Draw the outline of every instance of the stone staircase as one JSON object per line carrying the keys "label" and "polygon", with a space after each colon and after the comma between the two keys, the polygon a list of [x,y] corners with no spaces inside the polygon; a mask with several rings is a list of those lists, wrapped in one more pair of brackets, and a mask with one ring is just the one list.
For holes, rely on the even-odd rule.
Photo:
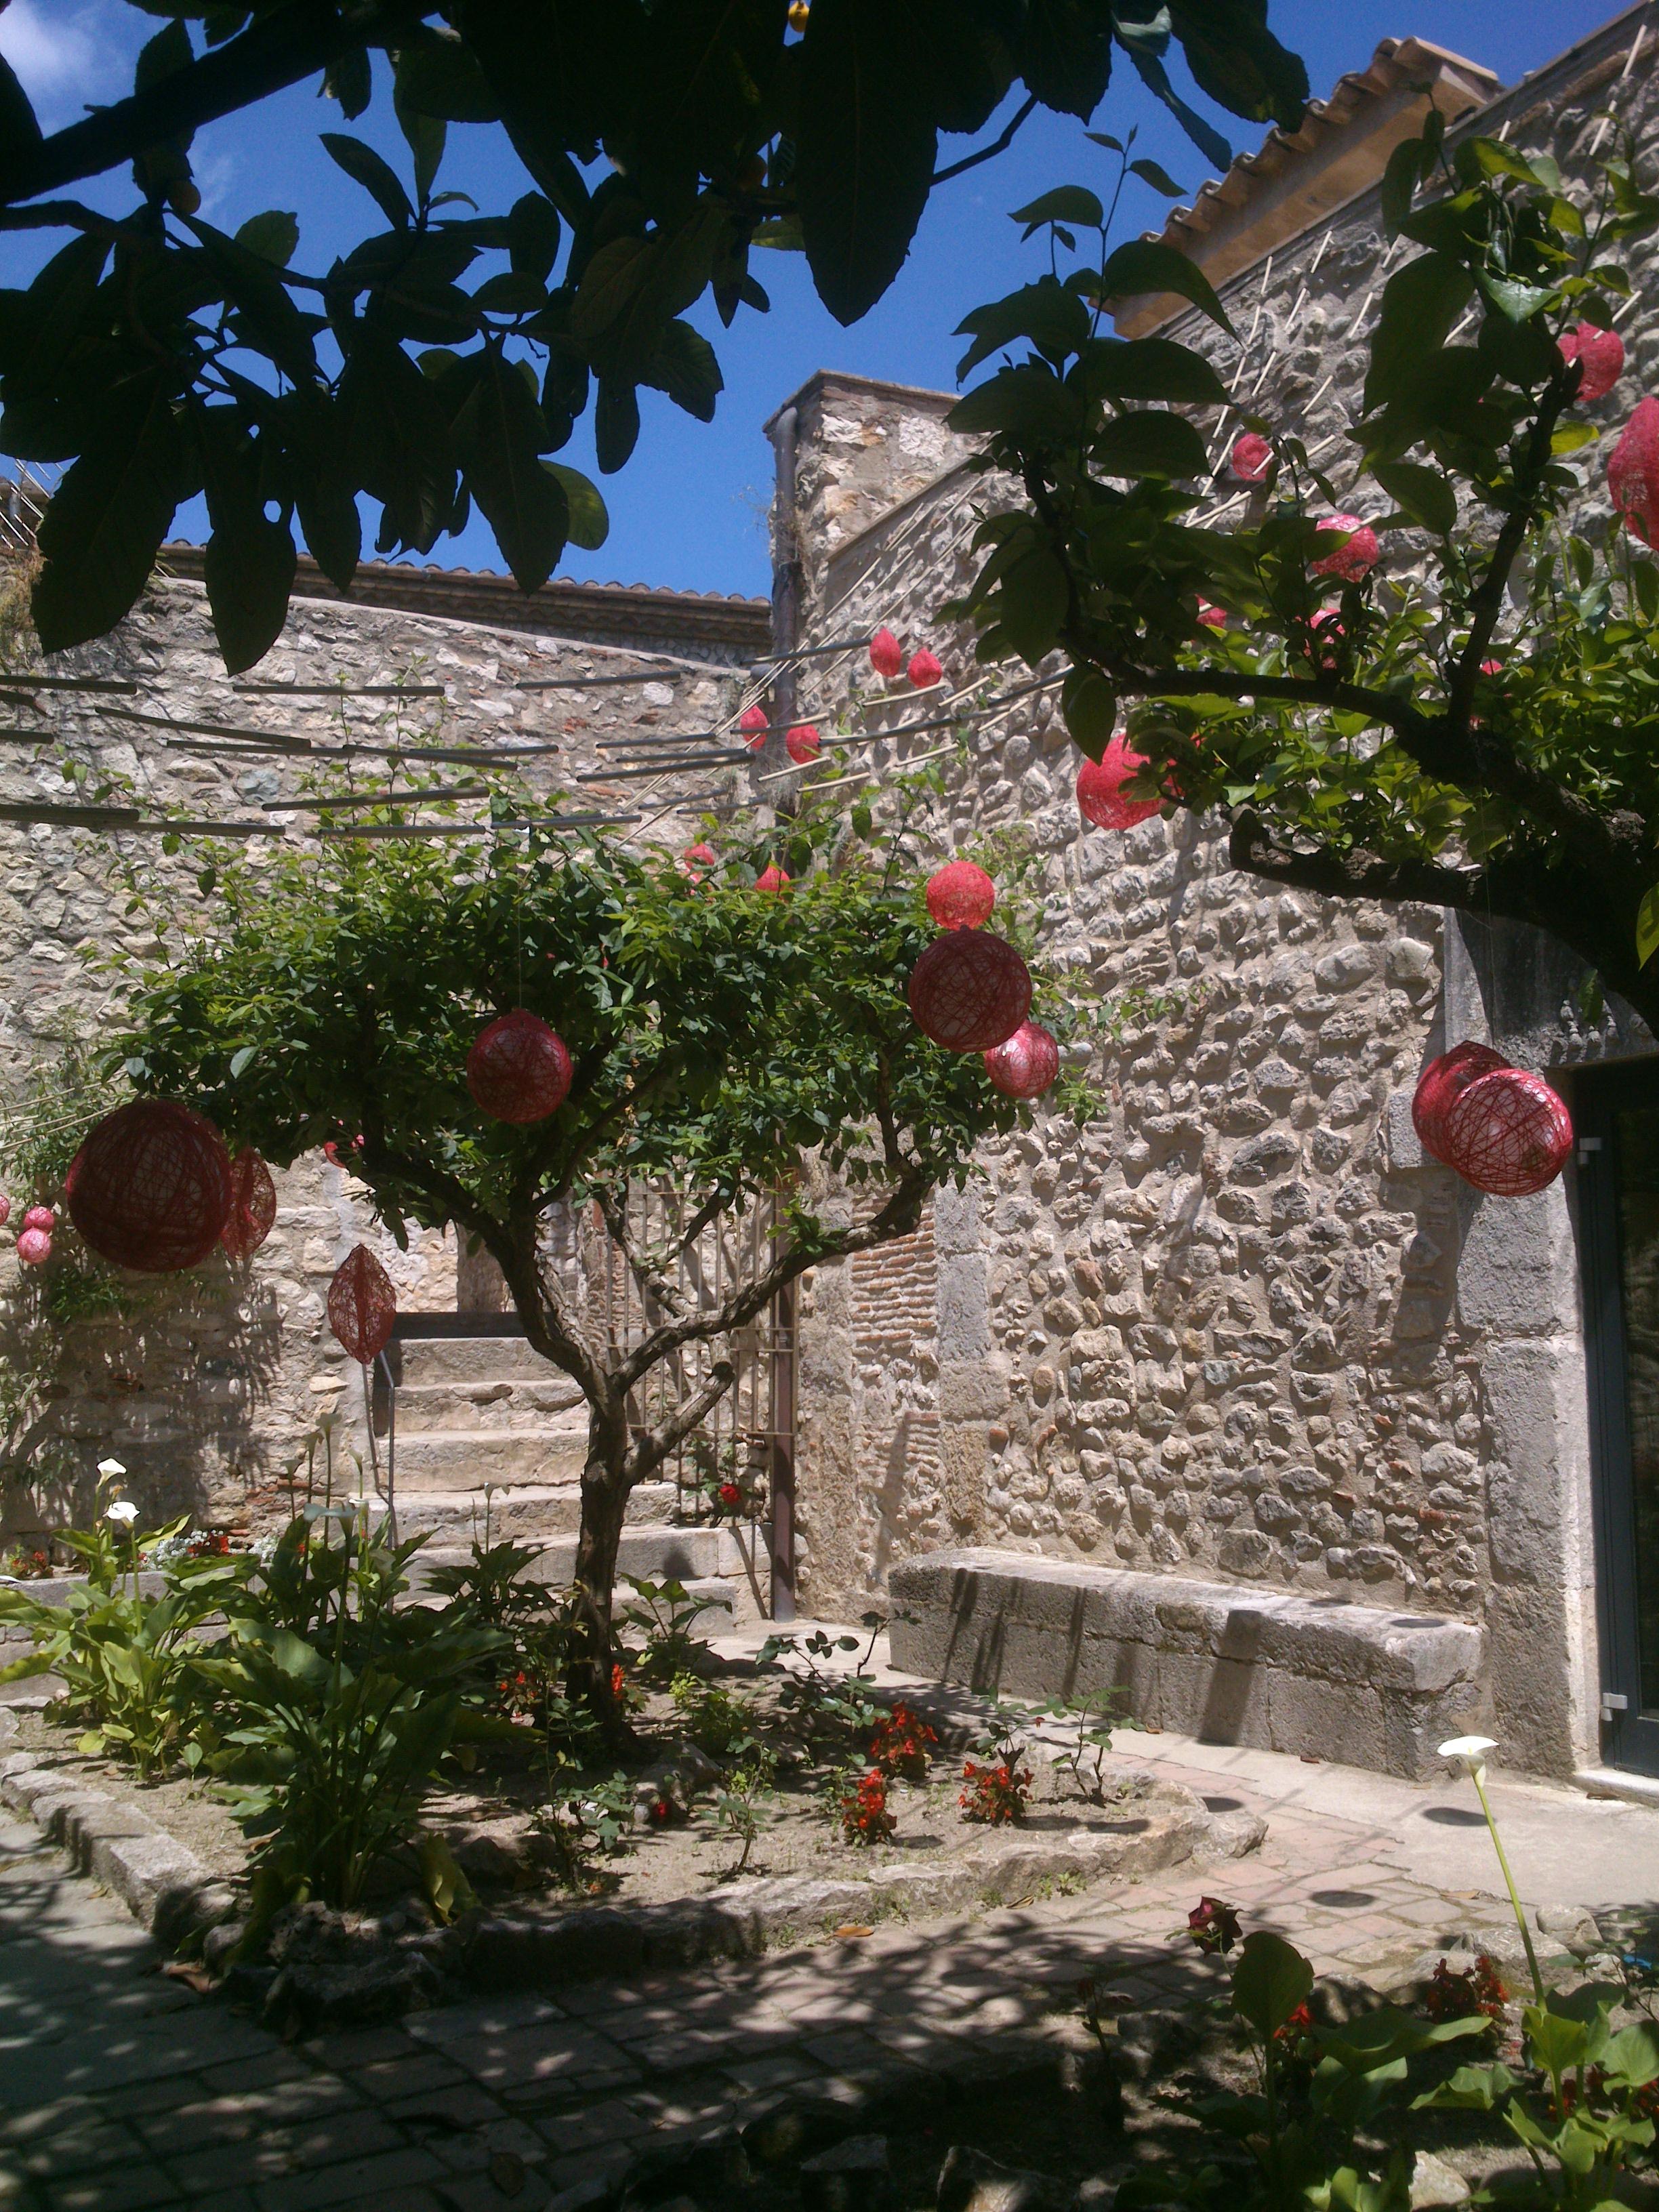
{"label": "stone staircase", "polygon": [[[395,1496],[399,1531],[405,1534],[430,1532],[423,1559],[433,1565],[464,1559],[475,1536],[541,1546],[535,1576],[556,1586],[573,1579],[580,1512],[580,1480],[586,1443],[586,1411],[574,1386],[517,1336],[401,1339],[393,1352],[396,1392]],[[734,1622],[758,1619],[767,1589],[766,1558],[745,1559],[750,1540],[726,1528],[675,1526],[676,1485],[672,1481],[641,1484],[629,1495],[618,1571],[654,1580],[676,1579],[730,1612]],[[703,1632],[720,1632],[719,1617],[707,1614]]]}

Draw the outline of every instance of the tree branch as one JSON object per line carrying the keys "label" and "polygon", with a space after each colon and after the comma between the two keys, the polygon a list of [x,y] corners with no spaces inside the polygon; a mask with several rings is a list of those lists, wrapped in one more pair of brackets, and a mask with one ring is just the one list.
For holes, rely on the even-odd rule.
{"label": "tree branch", "polygon": [[629,1449],[624,1464],[624,1478],[629,1487],[646,1478],[668,1455],[732,1388],[736,1379],[736,1369],[728,1360],[715,1361],[704,1384],[656,1428],[642,1433]]}
{"label": "tree branch", "polygon": [[1020,129],[1038,105],[1036,94],[1031,94],[997,139],[985,147],[934,173],[930,180],[931,185],[935,186],[994,158],[1007,149]]}
{"label": "tree branch", "polygon": [[686,1297],[681,1287],[655,1267],[635,1246],[627,1231],[626,1187],[622,1205],[618,1206],[613,1194],[602,1186],[592,1185],[592,1189],[611,1237],[625,1259],[643,1298],[653,1299],[672,1317],[679,1318],[686,1310]]}
{"label": "tree branch", "polygon": [[321,71],[343,54],[363,46],[388,43],[435,11],[432,0],[288,0],[225,45],[150,86],[30,145],[13,146],[0,161],[0,204],[10,204],[106,172],[161,143],[179,137]]}

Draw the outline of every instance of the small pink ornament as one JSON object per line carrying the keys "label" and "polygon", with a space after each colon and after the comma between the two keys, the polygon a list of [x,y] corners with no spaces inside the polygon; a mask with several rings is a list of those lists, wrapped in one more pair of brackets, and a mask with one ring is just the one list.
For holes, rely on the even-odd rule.
{"label": "small pink ornament", "polygon": [[868,650],[871,665],[877,673],[888,681],[896,678],[904,667],[903,650],[891,630],[883,628],[878,629],[871,640]]}
{"label": "small pink ornament", "polygon": [[775,864],[771,864],[757,877],[755,887],[758,891],[769,893],[780,893],[788,887],[792,880],[788,873]]}
{"label": "small pink ornament", "polygon": [[22,1228],[26,1231],[38,1231],[51,1236],[56,1226],[55,1211],[49,1206],[35,1206],[27,1209],[23,1217]]}
{"label": "small pink ornament", "polygon": [[978,928],[988,921],[995,905],[996,894],[994,881],[985,871],[970,861],[958,860],[947,864],[930,878],[924,895],[930,916],[942,928]]}
{"label": "small pink ornament", "polygon": [[1059,1051],[1056,1041],[1046,1029],[1027,1018],[1008,1040],[983,1055],[987,1075],[994,1088],[1006,1096],[1019,1100],[1032,1100],[1049,1090],[1059,1073]]}
{"label": "small pink ornament", "polygon": [[1218,632],[1225,630],[1227,627],[1227,617],[1224,611],[1218,607],[1206,603],[1200,603],[1197,618],[1200,624]]}
{"label": "small pink ornament", "polygon": [[11,1208],[11,1202],[9,1196],[0,1194],[0,1227],[3,1227],[9,1218]]}
{"label": "small pink ornament", "polygon": [[1623,516],[1631,531],[1650,546],[1659,549],[1659,398],[1647,397],[1638,404],[1608,463],[1608,485],[1614,509]]}
{"label": "small pink ornament", "polygon": [[805,765],[817,758],[821,751],[821,739],[817,728],[810,723],[792,726],[786,735],[786,749],[791,760],[798,765]]}
{"label": "small pink ornament", "polygon": [[1124,732],[1114,735],[1098,763],[1085,760],[1079,773],[1076,787],[1078,802],[1082,816],[1095,826],[1113,830],[1127,830],[1160,812],[1161,802],[1157,799],[1130,799],[1121,796],[1123,788],[1146,765],[1146,757],[1130,750]]}
{"label": "small pink ornament", "polygon": [[47,1232],[39,1228],[24,1229],[17,1239],[16,1249],[19,1261],[27,1266],[34,1267],[43,1264],[51,1256],[53,1241]]}
{"label": "small pink ornament", "polygon": [[1360,518],[1349,514],[1335,514],[1318,519],[1317,528],[1320,532],[1346,532],[1346,542],[1334,553],[1311,564],[1310,574],[1334,576],[1349,582],[1360,581],[1380,558],[1380,548],[1375,532]]}
{"label": "small pink ornament", "polygon": [[1273,447],[1265,438],[1254,432],[1244,432],[1234,441],[1231,455],[1231,470],[1237,481],[1252,484],[1264,482],[1273,459]]}
{"label": "small pink ornament", "polygon": [[943,677],[942,665],[933,653],[924,648],[915,653],[908,665],[908,674],[912,687],[920,690],[929,688],[939,684]]}
{"label": "small pink ornament", "polygon": [[706,842],[699,842],[687,847],[677,864],[682,875],[693,884],[701,883],[708,872],[718,865],[718,856]]}
{"label": "small pink ornament", "polygon": [[1625,366],[1625,347],[1619,333],[1582,321],[1575,331],[1563,335],[1557,342],[1563,357],[1569,362],[1576,361],[1581,364],[1581,379],[1577,397],[1579,403],[1591,404],[1605,397],[1619,380]]}
{"label": "small pink ornament", "polygon": [[1503,673],[1504,665],[1502,660],[1495,658],[1487,658],[1480,665],[1480,673],[1484,676],[1495,677]]}
{"label": "small pink ornament", "polygon": [[750,752],[763,751],[769,725],[767,711],[757,704],[744,710],[738,720],[738,730]]}

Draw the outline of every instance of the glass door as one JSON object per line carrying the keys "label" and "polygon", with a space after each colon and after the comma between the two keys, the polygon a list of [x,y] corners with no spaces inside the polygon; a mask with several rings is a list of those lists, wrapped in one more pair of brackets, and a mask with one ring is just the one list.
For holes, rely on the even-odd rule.
{"label": "glass door", "polygon": [[1659,1062],[1650,1062],[1585,1074],[1576,1089],[1593,1444],[1604,1756],[1610,1765],[1659,1774]]}

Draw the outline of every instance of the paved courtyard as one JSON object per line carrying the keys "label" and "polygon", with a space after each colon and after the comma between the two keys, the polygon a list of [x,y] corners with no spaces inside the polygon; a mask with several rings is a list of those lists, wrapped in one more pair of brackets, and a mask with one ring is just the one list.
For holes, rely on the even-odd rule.
{"label": "paved courtyard", "polygon": [[[296,2212],[360,2206],[398,2212],[574,2207],[593,2201],[643,2146],[675,2143],[757,2118],[778,2098],[858,2099],[919,2072],[972,2071],[1016,2038],[1075,2036],[1075,1983],[1109,1962],[1127,1962],[1129,1996],[1164,2003],[1202,1984],[1207,1968],[1170,1935],[1205,1887],[1293,1937],[1328,1971],[1419,1953],[1452,1928],[1498,1922],[1496,1868],[1466,1785],[1413,1785],[1342,1768],[1158,1736],[1129,1744],[1222,1809],[1246,1807],[1267,1817],[1269,1838],[1260,1854],[1112,1893],[1048,1902],[954,1927],[889,1926],[773,1960],[702,1970],[630,1987],[599,1982],[416,2014],[398,2026],[289,2045],[160,1971],[161,1955],[117,1904],[75,1875],[29,1826],[0,1828],[0,2203],[45,2212],[111,2212],[187,2203],[201,2212]],[[1522,1784],[1498,1784],[1496,1796],[1519,1877],[1533,1904],[1637,1904],[1659,1899],[1659,1812]]]}

